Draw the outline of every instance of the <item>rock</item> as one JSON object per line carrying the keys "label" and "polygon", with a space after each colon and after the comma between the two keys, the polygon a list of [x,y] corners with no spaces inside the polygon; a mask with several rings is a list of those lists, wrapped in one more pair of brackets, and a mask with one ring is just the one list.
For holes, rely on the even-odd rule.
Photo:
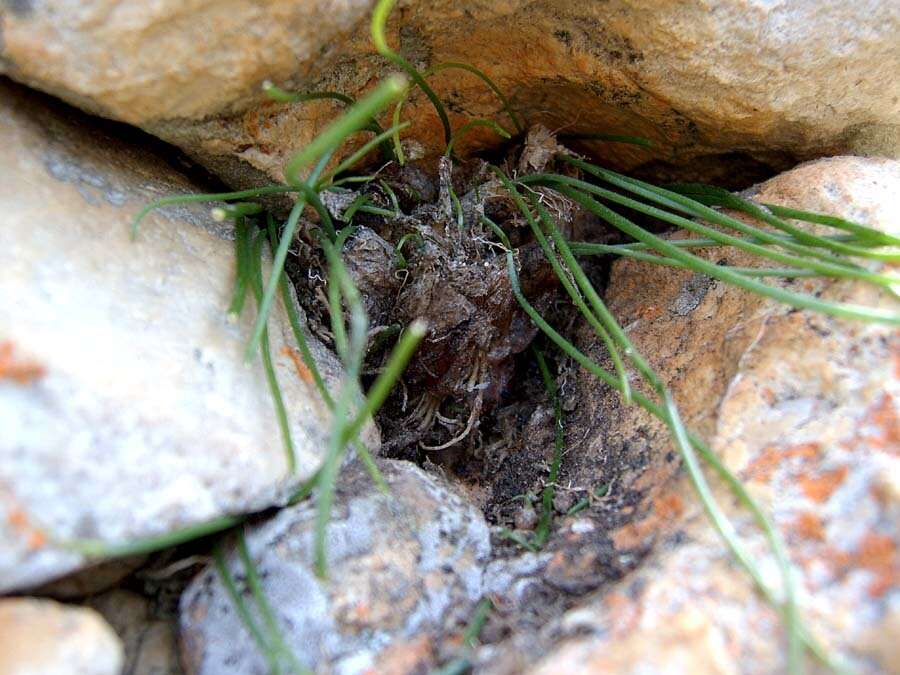
{"label": "rock", "polygon": [[[301,662],[320,673],[407,672],[400,664],[428,662],[442,631],[465,625],[477,600],[482,596],[482,569],[490,550],[488,530],[480,513],[416,466],[406,462],[384,461],[381,465],[390,486],[390,495],[378,490],[364,471],[354,464],[342,474],[328,535],[328,582],[321,581],[314,575],[312,549],[315,507],[307,502],[287,509],[247,530],[247,545],[286,641]],[[192,675],[228,672],[237,674],[263,672],[266,664],[239,618],[213,565],[192,581],[182,598],[180,625],[186,671]],[[244,588],[245,573],[232,543],[228,545],[228,567],[250,605],[253,599]]]}
{"label": "rock", "polygon": [[50,600],[30,598],[0,598],[0,671],[6,675],[119,675],[123,665],[122,645],[112,630],[95,611],[85,608],[63,605]]}
{"label": "rock", "polygon": [[148,557],[143,555],[123,558],[117,558],[100,563],[31,590],[32,594],[64,600],[78,599],[101,593],[117,585],[145,564]]}
{"label": "rock", "polygon": [[[638,348],[672,389],[687,422],[710,441],[713,449],[742,479],[784,536],[797,572],[801,608],[812,633],[840,659],[861,673],[889,672],[896,665],[890,645],[897,641],[900,528],[900,497],[895,486],[900,459],[900,334],[892,327],[835,319],[788,308],[709,280],[702,284],[690,273],[621,260],[614,264],[606,299]],[[584,418],[595,417],[589,452],[652,454],[636,476],[618,475],[612,491],[631,490],[636,516],[610,534],[617,547],[655,544],[654,551],[634,574],[574,609],[538,635],[513,635],[485,673],[621,672],[760,673],[784,672],[786,648],[782,622],[755,592],[746,574],[735,564],[702,513],[687,480],[673,481],[665,433],[659,424],[600,392],[587,397],[587,374],[580,375]],[[838,157],[805,164],[751,190],[756,200],[857,219],[895,234],[900,232],[894,195],[900,187],[900,162]],[[791,284],[829,299],[900,309],[897,300],[854,282],[796,281]],[[761,536],[721,485],[717,496],[761,566],[765,580],[777,588],[780,576]],[[737,265],[752,263],[746,256],[719,250],[708,254]],[[583,344],[602,357],[596,338],[582,337]],[[533,657],[542,655],[540,662],[526,669]]]}
{"label": "rock", "polygon": [[182,670],[178,662],[176,638],[176,627],[174,621],[154,617],[148,599],[131,591],[116,589],[91,600],[91,606],[99,612],[111,625],[122,640],[124,648],[124,667],[122,672],[131,675],[180,675]]}
{"label": "rock", "polygon": [[329,59],[344,32],[368,15],[372,0],[308,0],[301,2],[278,0],[262,3],[240,0],[226,4],[180,3],[167,0],[148,6],[122,8],[110,0],[94,0],[71,7],[62,2],[34,3],[30,0],[21,0],[4,4],[2,68],[12,77],[68,100],[94,113],[139,125],[150,120],[199,119],[211,114],[236,109],[258,98],[262,79],[303,77],[315,63]]}
{"label": "rock", "polygon": [[[148,217],[135,243],[129,239],[129,224],[140,208],[155,198],[198,189],[149,149],[118,140],[112,132],[5,82],[1,84],[0,221],[4,244],[0,249],[0,535],[0,592],[36,585],[85,566],[88,561],[68,544],[74,540],[94,539],[117,544],[279,504],[318,466],[330,425],[328,410],[291,359],[293,337],[280,302],[269,325],[272,352],[296,443],[297,473],[290,474],[261,364],[245,365],[241,359],[254,313],[247,310],[238,324],[225,319],[235,268],[228,230],[211,222],[207,206],[169,208]],[[327,380],[336,384],[341,374],[336,359],[312,341]],[[375,449],[378,440],[370,428],[365,439]]]}
{"label": "rock", "polygon": [[153,621],[146,627],[134,663],[134,669],[130,672],[134,675],[182,675],[183,671],[178,660],[176,630],[174,624],[161,621]]}
{"label": "rock", "polygon": [[[652,140],[654,149],[620,143],[588,142],[584,147],[621,169],[650,162],[657,176],[673,165],[680,175],[744,183],[812,157],[842,152],[897,156],[900,149],[900,83],[895,75],[900,58],[900,7],[893,2],[816,0],[775,3],[752,0],[705,1],[627,0],[577,4],[530,0],[443,2],[406,1],[393,11],[388,40],[420,69],[451,60],[483,68],[528,121],[573,134],[598,133],[636,135]],[[388,70],[385,60],[373,54],[368,24],[370,1],[274,1],[262,4],[239,0],[221,6],[169,1],[120,9],[107,0],[71,5],[58,0],[36,4],[29,0],[12,3],[4,12],[0,67],[13,77],[104,115],[134,123],[184,148],[235,185],[261,181],[263,174],[279,179],[285,158],[306,143],[339,112],[341,105],[331,100],[279,105],[265,98],[260,86],[265,79],[301,90],[334,90],[357,96]],[[454,129],[476,116],[489,116],[511,127],[496,98],[476,76],[449,69],[430,78],[437,92],[448,104]],[[403,110],[414,126],[406,135],[434,157],[444,149],[443,133],[427,100],[419,91]],[[499,143],[489,129],[476,129],[456,146],[462,152]]]}

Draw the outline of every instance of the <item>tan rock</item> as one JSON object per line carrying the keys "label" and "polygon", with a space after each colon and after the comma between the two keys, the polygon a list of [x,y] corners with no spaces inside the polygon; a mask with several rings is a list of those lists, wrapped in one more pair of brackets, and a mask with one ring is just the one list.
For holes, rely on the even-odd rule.
{"label": "tan rock", "polygon": [[[198,189],[149,150],[122,141],[70,109],[3,82],[0,97],[0,321],[0,592],[29,587],[82,567],[89,561],[66,546],[70,540],[93,539],[121,543],[280,503],[317,468],[328,434],[331,417],[312,385],[297,371],[288,349],[295,342],[280,302],[269,325],[272,352],[296,447],[297,472],[290,475],[268,387],[259,360],[247,366],[242,359],[254,312],[247,310],[236,324],[225,316],[234,282],[234,253],[228,229],[214,224],[205,205],[172,208],[151,214],[135,242],[128,236],[132,218],[147,202],[160,197]],[[313,340],[322,371],[335,386],[341,377],[337,360]],[[375,449],[378,439],[369,432],[366,439]]]}
{"label": "tan rock", "polygon": [[[689,273],[622,260],[614,264],[606,300],[637,346],[672,389],[685,418],[744,481],[785,538],[797,573],[801,608],[811,631],[834,655],[862,673],[890,672],[894,666],[889,636],[896,635],[896,596],[900,583],[900,503],[893,478],[900,469],[900,333],[893,327],[834,319],[788,308]],[[580,453],[635,453],[637,475],[611,477],[620,493],[628,487],[645,496],[636,521],[612,534],[617,547],[643,542],[657,545],[637,571],[567,614],[542,636],[514,636],[486,672],[679,673],[783,673],[786,647],[783,623],[756,593],[747,575],[736,565],[704,515],[687,480],[672,480],[671,445],[663,425],[599,390],[583,372],[578,425],[593,424],[572,432],[592,439]],[[900,226],[894,195],[900,187],[900,162],[837,156],[803,165],[753,189],[755,199],[852,218],[896,234]],[[717,495],[772,587],[779,588],[780,576],[764,541],[726,489],[717,485]],[[857,283],[799,280],[788,285],[834,300],[900,309],[898,300]],[[731,264],[750,264],[748,257],[718,249],[708,255]],[[602,360],[603,346],[585,329],[580,343]],[[544,657],[528,671],[528,657]]]}
{"label": "tan rock", "polygon": [[133,675],[182,675],[183,671],[178,660],[177,632],[174,623],[156,620],[148,624],[137,652],[134,664]]}
{"label": "tan rock", "polygon": [[[600,3],[522,0],[451,2],[400,2],[389,25],[389,41],[421,69],[445,61],[467,62],[486,71],[528,120],[570,133],[636,134],[656,143],[652,150],[612,142],[586,143],[585,148],[623,169],[654,160],[658,174],[668,163],[717,181],[750,182],[755,172],[784,168],[804,159],[839,152],[895,156],[900,152],[899,7],[895,2],[818,0],[772,3],[759,0],[704,1],[616,0]],[[58,0],[32,5],[30,1],[12,3],[2,16],[3,43],[0,70],[97,112],[136,124],[181,146],[235,184],[259,182],[264,174],[279,179],[285,158],[312,138],[341,108],[331,101],[283,105],[267,101],[259,88],[264,79],[304,89],[331,89],[358,96],[387,71],[385,61],[374,53],[369,36],[367,0],[324,0],[208,3],[160,2],[122,7],[108,0],[71,4]],[[449,106],[454,128],[479,115],[509,124],[494,95],[472,74],[450,70],[432,77],[433,86]],[[404,110],[414,124],[408,134],[435,156],[445,145],[436,115],[419,92]],[[499,142],[491,130],[476,129],[456,146],[467,150]]]}
{"label": "tan rock", "polygon": [[0,599],[0,673],[7,675],[119,675],[123,664],[122,645],[112,630],[96,612],[87,608],[62,605],[53,601],[30,598]]}
{"label": "tan rock", "polygon": [[258,89],[263,80],[303,77],[314,65],[320,68],[342,34],[367,15],[372,0],[268,0],[262,3],[249,0],[231,0],[211,3],[194,0],[122,5],[114,0],[95,0],[74,4],[63,2],[36,3],[24,0],[5,4],[2,14],[2,67],[10,76],[74,102],[90,111],[136,125],[156,120],[199,119],[239,108],[260,97]]}
{"label": "tan rock", "polygon": [[91,600],[91,606],[99,612],[111,625],[123,642],[125,659],[123,672],[133,675],[180,675],[181,671],[177,656],[176,633],[175,622],[153,617],[148,599],[130,591],[115,589]]}

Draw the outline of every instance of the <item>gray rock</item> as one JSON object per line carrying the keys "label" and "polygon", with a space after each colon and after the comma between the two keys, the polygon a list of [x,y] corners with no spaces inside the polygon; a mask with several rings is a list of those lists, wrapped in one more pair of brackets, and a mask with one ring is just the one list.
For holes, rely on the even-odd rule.
{"label": "gray rock", "polygon": [[[330,414],[313,387],[297,370],[289,352],[294,339],[279,302],[269,324],[271,346],[296,448],[297,472],[291,476],[260,361],[245,365],[242,354],[253,318],[252,308],[235,324],[225,318],[236,267],[228,230],[212,223],[206,206],[172,208],[150,215],[135,242],[129,239],[129,224],[140,208],[157,197],[198,190],[162,158],[143,148],[122,141],[75,113],[10,84],[0,84],[0,404],[0,592],[35,585],[83,567],[87,561],[65,544],[76,538],[119,543],[281,503],[318,466],[330,423]],[[341,375],[336,359],[314,341],[319,364],[329,382],[336,383]],[[378,448],[372,428],[365,435],[370,448]]]}
{"label": "gray rock", "polygon": [[[314,575],[312,553],[315,507],[307,503],[284,509],[269,520],[247,530],[247,545],[289,646],[303,663],[321,673],[397,672],[384,664],[396,645],[418,644],[446,626],[464,625],[482,590],[483,566],[490,552],[488,529],[480,513],[416,466],[406,462],[386,461],[381,465],[390,486],[390,494],[380,493],[363,470],[353,466],[341,477],[334,515],[328,531],[329,580],[323,582]],[[182,597],[180,621],[186,668],[192,675],[228,672],[238,675],[264,672],[265,664],[229,599],[213,566],[195,578]],[[240,560],[229,545],[228,567],[242,590],[245,576]]]}
{"label": "gray rock", "polygon": [[540,586],[542,575],[552,554],[527,552],[511,558],[492,560],[485,570],[485,589],[492,597],[501,601],[504,607],[520,607],[533,588]]}
{"label": "gray rock", "polygon": [[63,605],[54,601],[29,598],[0,599],[0,673],[7,675],[119,675],[123,662],[122,646],[114,632],[96,612],[90,609]]}

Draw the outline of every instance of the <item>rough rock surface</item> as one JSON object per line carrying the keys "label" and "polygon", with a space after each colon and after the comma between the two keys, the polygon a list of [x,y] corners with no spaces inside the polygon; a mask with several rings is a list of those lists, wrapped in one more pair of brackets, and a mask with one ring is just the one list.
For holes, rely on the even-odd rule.
{"label": "rough rock surface", "polygon": [[[608,295],[611,308],[672,389],[686,419],[745,482],[786,539],[799,581],[801,606],[811,631],[836,655],[862,673],[888,672],[897,667],[900,618],[900,463],[900,335],[895,328],[834,319],[788,308],[686,273],[621,260],[614,265]],[[501,650],[490,652],[487,673],[521,672],[535,657],[546,655],[529,673],[583,672],[758,673],[782,672],[786,650],[782,624],[733,561],[703,515],[686,480],[671,482],[675,459],[661,424],[601,393],[582,374],[578,433],[587,435],[588,455],[634,453],[636,470],[605,478],[614,482],[609,496],[630,490],[641,493],[635,521],[612,533],[618,547],[653,542],[657,548],[636,573],[541,630],[512,637]],[[855,219],[897,234],[900,220],[893,194],[900,188],[900,162],[839,157],[804,164],[755,188],[755,199]],[[797,281],[791,284],[829,299],[900,309],[900,302],[857,283]],[[776,588],[780,578],[763,541],[724,488],[718,496],[762,566],[765,579]],[[739,266],[753,261],[720,250],[709,254]],[[581,343],[602,358],[602,350],[585,330]]]}
{"label": "rough rock surface", "polygon": [[[706,179],[731,180],[736,166],[747,172],[787,168],[802,159],[842,152],[896,156],[900,151],[899,4],[881,1],[805,0],[775,3],[768,0],[611,0],[600,3],[526,0],[404,3],[394,10],[388,40],[421,69],[445,61],[466,62],[485,70],[530,122],[573,133],[634,134],[654,141],[653,150],[609,141],[587,147],[624,169],[652,160],[687,167]],[[358,96],[386,71],[385,61],[374,53],[368,31],[367,0],[326,0],[208,3],[167,1],[123,7],[108,0],[73,4],[57,0],[39,3],[19,0],[2,9],[0,70],[87,108],[136,124],[185,148],[234,183],[260,182],[259,172],[279,178],[285,157],[308,141],[339,111],[340,104],[324,101],[284,105],[266,100],[259,87],[264,79],[308,90],[331,89]],[[475,116],[489,116],[509,124],[496,99],[476,76],[450,69],[431,78],[456,127]],[[414,124],[408,134],[437,155],[444,145],[437,118],[423,95],[404,109]],[[457,145],[461,150],[498,142],[492,131],[481,129],[470,134]]]}
{"label": "rough rock surface", "polygon": [[243,0],[210,3],[197,0],[156,2],[151,5],[122,4],[114,0],[93,0],[82,2],[18,0],[4,3],[1,16],[3,37],[0,67],[13,77],[78,104],[92,112],[138,125],[154,120],[196,119],[238,108],[258,97],[258,87],[265,78],[277,79],[302,77],[315,65],[321,68],[340,35],[368,14],[372,0],[269,0],[262,2]]}
{"label": "rough rock surface", "polygon": [[149,557],[145,555],[115,558],[86,568],[30,590],[35,595],[54,598],[60,600],[76,600],[99,594],[115,587],[146,563]]}
{"label": "rough rock surface", "polygon": [[[317,468],[330,422],[328,411],[285,350],[294,342],[282,307],[278,306],[269,327],[272,350],[296,445],[297,473],[291,477],[261,364],[245,365],[241,357],[253,317],[248,310],[237,324],[225,319],[236,265],[226,229],[214,228],[206,206],[171,208],[148,217],[135,243],[128,238],[131,219],[146,202],[169,194],[196,191],[196,187],[147,149],[124,143],[69,109],[55,111],[46,99],[3,82],[0,92],[0,229],[3,241],[0,255],[0,592],[35,585],[81,567],[86,561],[64,545],[75,538],[118,543],[284,502],[291,491]],[[335,383],[339,375],[337,361],[315,342],[324,374]]]}
{"label": "rough rock surface", "polygon": [[63,605],[54,601],[25,598],[0,599],[0,671],[6,675],[120,675],[123,663],[122,645],[112,630],[96,612],[90,609]]}
{"label": "rough rock surface", "polygon": [[182,670],[178,661],[176,638],[176,627],[173,621],[155,617],[148,599],[131,591],[117,589],[91,599],[90,605],[106,619],[121,639],[124,647],[124,665],[121,672],[131,675],[181,675]]}
{"label": "rough rock surface", "polygon": [[[417,672],[432,662],[436,632],[464,625],[482,592],[483,566],[490,551],[488,529],[480,513],[442,486],[441,482],[410,463],[389,460],[381,463],[391,494],[381,493],[362,469],[351,466],[340,479],[334,514],[328,532],[329,581],[323,582],[314,575],[312,549],[315,508],[308,503],[290,507],[246,531],[247,544],[285,640],[300,660],[318,673]],[[238,617],[215,569],[211,566],[194,580],[182,597],[180,619],[185,668],[193,675],[229,672],[237,675],[264,672],[265,663]],[[239,588],[244,589],[245,571],[231,545],[227,564]],[[398,663],[414,655],[420,669],[399,669]],[[252,597],[244,590],[249,605]]]}

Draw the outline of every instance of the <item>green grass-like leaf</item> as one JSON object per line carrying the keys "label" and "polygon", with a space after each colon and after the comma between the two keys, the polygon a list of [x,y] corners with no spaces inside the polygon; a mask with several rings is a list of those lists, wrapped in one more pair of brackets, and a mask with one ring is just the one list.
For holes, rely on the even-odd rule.
{"label": "green grass-like leaf", "polygon": [[402,252],[404,245],[409,241],[416,239],[418,240],[420,245],[424,244],[424,241],[421,235],[417,232],[411,232],[403,235],[400,239],[395,247],[394,252],[398,260],[397,265],[398,269],[404,269],[408,266],[408,262]]}
{"label": "green grass-like leaf", "polygon": [[[392,101],[402,96],[407,88],[406,80],[400,75],[392,75],[379,84],[376,88],[354,104],[342,115],[293,156],[287,163],[284,172],[288,185],[297,186],[303,181],[299,174],[301,169],[328,153],[332,153],[347,137],[365,127],[369,120],[381,111]],[[316,181],[309,181],[309,185],[314,186]]]}
{"label": "green grass-like leaf", "polygon": [[900,246],[900,239],[884,232],[838,218],[769,204],[757,204],[721,188],[697,183],[667,185],[665,189],[690,198],[706,206],[720,206],[744,212],[790,234],[797,240],[815,246],[823,246],[839,253],[893,261],[900,259],[900,254],[896,253],[885,254],[881,257],[856,247],[848,247],[837,242],[822,241],[823,238],[787,224],[781,220],[780,216],[824,225],[849,232],[875,246]]}
{"label": "green grass-like leaf", "polygon": [[281,185],[269,185],[251,189],[238,191],[219,193],[193,194],[176,195],[159,199],[148,204],[138,212],[132,222],[131,229],[131,236],[133,240],[136,236],[141,222],[151,211],[170,205],[251,199],[257,198],[268,195],[294,192],[298,191],[296,187]]}
{"label": "green grass-like leaf", "polygon": [[387,20],[397,0],[379,0],[373,11],[371,23],[371,35],[377,51],[408,74],[413,81],[426,95],[437,113],[444,131],[445,142],[449,142],[452,135],[449,119],[444,106],[435,92],[428,84],[420,72],[399,54],[391,49],[387,42],[385,30]]}
{"label": "green grass-like leaf", "polygon": [[[768,285],[734,271],[727,267],[711,263],[676,246],[642,228],[581,192],[565,187],[560,187],[559,192],[575,201],[625,233],[647,244],[672,259],[679,261],[694,271],[797,308],[811,310],[836,317],[900,325],[900,315],[890,310],[847,303],[834,303],[821,300],[814,296],[794,292],[775,286]],[[834,274],[839,277],[860,278],[855,275]]]}
{"label": "green grass-like leaf", "polygon": [[516,130],[520,134],[525,133],[525,125],[513,109],[509,100],[491,78],[486,75],[482,70],[470,64],[458,62],[443,62],[428,68],[422,75],[426,78],[435,73],[450,69],[462,70],[470,73],[481,79],[496,96],[501,103],[503,109],[507,114]]}
{"label": "green grass-like leaf", "polygon": [[215,567],[227,594],[240,619],[256,644],[258,649],[268,663],[270,675],[281,675],[282,671],[277,652],[268,642],[257,625],[250,612],[242,593],[238,590],[236,582],[229,569],[220,544],[215,547],[213,555]]}
{"label": "green grass-like leaf", "polygon": [[[282,230],[278,245],[273,256],[271,271],[258,311],[256,320],[245,353],[245,359],[250,360],[258,349],[261,338],[268,320],[268,315],[283,273],[286,258],[298,226],[299,220],[306,205],[305,195],[301,193],[293,207]],[[320,160],[310,175],[308,180],[313,183],[318,179],[325,166],[330,158],[330,154],[326,154]]]}
{"label": "green grass-like leaf", "polygon": [[[444,62],[431,67],[421,73],[422,77],[426,79],[437,72],[450,69],[459,69],[473,74],[483,81],[499,99],[504,110],[510,118],[518,134],[522,134],[525,130],[523,123],[513,109],[508,99],[491,79],[481,70],[468,64],[455,62]],[[393,137],[394,141],[394,153],[400,164],[404,164],[405,160],[400,142],[399,133],[395,133]],[[395,105],[393,115],[394,125],[399,124],[404,100],[400,99]],[[496,124],[495,130],[502,138],[510,138],[509,132]],[[452,137],[447,143],[446,155],[450,155],[452,151]],[[486,125],[491,121],[482,119],[479,124]],[[457,130],[452,136],[459,136],[461,130]]]}
{"label": "green grass-like leaf", "polygon": [[244,305],[249,283],[249,266],[250,262],[247,257],[249,250],[249,228],[244,218],[238,218],[235,222],[236,280],[234,291],[228,309],[229,316],[238,317],[241,313]]}
{"label": "green grass-like leaf", "polygon": [[52,540],[62,548],[76,552],[90,558],[116,558],[147,554],[176,546],[186,542],[221,532],[241,523],[248,517],[244,515],[224,516],[205,522],[195,524],[162,534],[130,540],[125,542],[108,542],[92,539]]}
{"label": "green grass-like leaf", "polygon": [[[255,563],[250,555],[243,527],[237,530],[237,548],[239,557],[243,565],[248,586],[250,590],[268,635],[266,643],[276,657],[277,662],[286,662],[287,672],[291,675],[309,675],[310,671],[302,665],[287,644],[276,619],[275,614],[262,587]],[[245,616],[249,617],[249,612],[240,613],[242,620]]]}
{"label": "green grass-like leaf", "polygon": [[[626,369],[615,342],[607,329],[611,324],[611,316],[596,294],[591,295],[591,301],[595,306],[594,310],[589,309],[581,293],[570,280],[569,273],[563,269],[558,259],[537,222],[531,214],[518,190],[509,178],[500,171],[495,171],[530,226],[535,237],[561,283],[574,303],[604,343],[618,373],[626,402],[631,403],[631,389]],[[535,203],[540,217],[543,224],[552,226],[552,221],[546,211],[539,203]],[[579,285],[585,288],[583,279]],[[597,308],[600,312],[596,313]]]}
{"label": "green grass-like leaf", "polygon": [[[522,179],[523,184],[548,185],[566,195],[573,190],[589,194],[595,203],[595,197],[625,206],[701,235],[720,244],[733,246],[754,255],[798,268],[811,270],[821,276],[836,278],[858,279],[887,288],[900,283],[900,279],[868,271],[843,258],[837,258],[827,253],[822,253],[787,236],[776,235],[746,224],[709,209],[713,216],[708,219],[726,227],[732,227],[749,236],[749,240],[731,235],[672,212],[642,202],[575,178],[548,174],[536,174]],[[770,248],[764,244],[772,244],[791,249],[794,253],[787,253]],[[651,249],[660,250],[658,245],[644,242]],[[640,195],[645,196],[649,192],[637,186]],[[670,205],[665,198],[660,198],[662,206]],[[709,214],[695,214],[700,217],[705,217]],[[618,182],[618,176],[612,175]],[[708,208],[698,204],[700,208]]]}
{"label": "green grass-like leaf", "polygon": [[[340,92],[332,91],[288,92],[278,87],[266,79],[262,86],[263,90],[272,100],[282,103],[304,102],[314,100],[335,100],[347,106],[353,106],[356,102],[355,98]],[[390,144],[385,141],[391,134],[386,134],[374,115],[368,122],[365,127],[379,137],[377,144],[381,146],[384,158],[389,161],[395,159]]]}
{"label": "green grass-like leaf", "polygon": [[404,122],[393,126],[387,130],[382,132],[371,139],[350,155],[339,163],[335,168],[324,175],[317,184],[317,189],[321,190],[332,183],[334,177],[351,168],[358,162],[367,155],[377,146],[384,142],[400,131],[410,126],[410,122]]}
{"label": "green grass-like leaf", "polygon": [[821,276],[862,279],[880,286],[885,285],[880,275],[858,274],[856,270],[830,266],[821,271],[819,263],[794,256],[784,261],[784,255],[757,244],[724,234],[695,222],[577,180],[562,176],[549,179],[545,173],[538,179],[525,178],[521,182],[529,184],[551,184],[556,191],[582,206],[618,229],[663,255],[679,262],[694,271],[797,308],[814,310],[831,316],[900,325],[900,315],[889,310],[845,303],[832,303],[807,295],[768,285],[721,265],[717,265],[695,255],[639,226],[592,198],[589,194],[598,194],[602,197],[705,235],[719,243],[723,243],[803,268],[819,271]]}
{"label": "green grass-like leaf", "polygon": [[483,598],[476,606],[469,623],[463,635],[462,643],[469,648],[474,648],[477,644],[477,640],[483,629],[485,623],[490,612],[493,608],[493,602],[488,598]]}
{"label": "green grass-like leaf", "polygon": [[532,541],[536,548],[542,548],[549,538],[553,511],[553,503],[555,488],[558,478],[561,465],[564,447],[564,435],[562,407],[556,383],[550,372],[543,354],[541,350],[533,345],[533,352],[546,390],[552,402],[554,413],[554,452],[546,485],[543,490],[541,503],[542,511]]}
{"label": "green grass-like leaf", "polygon": [[[276,375],[271,355],[267,328],[263,327],[261,339],[261,352],[265,374],[275,408],[277,420],[286,456],[289,475],[296,472],[296,453],[286,409]],[[263,290],[262,270],[261,265],[262,249],[266,236],[261,231],[245,244],[247,250],[245,254],[249,260],[249,271],[250,285],[258,306],[262,304]]]}
{"label": "green grass-like leaf", "polygon": [[[331,220],[315,194],[317,185],[328,161],[335,150],[348,136],[363,127],[368,119],[384,108],[390,101],[402,95],[406,88],[405,80],[400,75],[389,77],[365,97],[355,104],[311,142],[289,160],[285,168],[285,175],[289,184],[302,191],[284,227],[273,261],[272,272],[266,286],[246,355],[248,359],[258,349],[262,334],[283,270],[286,257],[300,217],[308,199],[328,224]],[[299,178],[299,171],[311,162],[318,160],[317,165],[306,179]]]}
{"label": "green grass-like leaf", "polygon": [[[806,266],[828,276],[844,276],[848,278],[858,278],[890,289],[900,283],[900,277],[869,272],[844,255],[836,255],[828,251],[823,251],[803,240],[796,240],[795,230],[802,232],[782,222],[791,232],[788,238],[751,225],[722,213],[682,195],[595,166],[567,156],[566,161],[619,188],[624,189],[673,211],[677,211],[749,235],[761,243],[778,246],[801,256],[815,259],[796,263],[797,256],[780,261],[799,266]],[[774,259],[775,252],[759,246],[755,253]],[[715,238],[722,235],[716,230],[706,227],[704,231],[707,237]],[[815,236],[815,240],[822,240],[826,248],[835,241]],[[704,228],[695,222],[693,228]]]}
{"label": "green grass-like leaf", "polygon": [[[741,483],[700,439],[685,429],[669,391],[629,339],[593,287],[577,261],[576,255],[615,255],[700,273],[791,306],[836,316],[900,325],[900,316],[887,310],[825,301],[757,281],[761,278],[825,277],[858,280],[895,291],[900,277],[864,268],[852,258],[897,262],[900,253],[879,247],[900,245],[898,238],[846,220],[768,204],[760,205],[709,186],[671,186],[665,189],[606,170],[570,156],[560,159],[615,189],[608,189],[581,179],[553,174],[528,175],[515,182],[498,172],[570,298],[606,346],[616,374],[607,371],[577,349],[542,318],[522,294],[509,242],[500,227],[483,217],[505,246],[508,272],[515,299],[547,337],[584,368],[623,395],[623,401],[643,407],[667,426],[705,511],[733,555],[784,619],[789,639],[789,671],[801,669],[804,645],[826,664],[835,665],[802,624],[796,603],[793,577],[781,536]],[[337,178],[378,146],[403,164],[400,113],[408,88],[404,78],[393,75],[358,102],[340,92],[286,92],[269,83],[264,88],[272,99],[285,103],[330,98],[349,106],[345,113],[286,163],[286,184],[218,194],[166,197],[150,204],[134,217],[132,236],[148,212],[167,205],[208,201],[234,202],[282,193],[298,193],[297,201],[280,233],[268,214],[266,231],[273,250],[272,273],[265,284],[261,272],[262,235],[253,233],[247,218],[263,211],[257,203],[236,203],[216,210],[216,217],[235,219],[237,278],[228,312],[239,315],[249,288],[258,303],[257,317],[247,350],[248,358],[260,350],[291,472],[296,461],[285,409],[268,346],[266,327],[274,296],[280,292],[301,356],[333,417],[330,441],[322,465],[297,493],[292,503],[317,491],[314,549],[316,572],[326,574],[326,536],[338,475],[350,443],[381,489],[388,489],[368,449],[358,440],[358,433],[385,401],[426,329],[419,321],[406,327],[379,377],[364,396],[359,380],[366,349],[368,322],[358,293],[340,257],[341,247],[354,228],[337,230],[318,193],[348,182],[368,182],[376,176]],[[330,394],[309,349],[283,268],[305,206],[317,211],[323,232],[322,245],[328,268],[328,298],[336,349],[347,375],[336,399]],[[519,134],[525,129],[503,93],[484,72],[468,64],[444,63],[420,72],[386,44],[385,25],[396,0],[379,0],[372,16],[372,38],[379,53],[403,70],[431,101],[443,127],[448,157],[458,139],[476,126],[487,126],[506,139],[511,134],[493,121],[475,118],[452,132],[445,107],[425,80],[440,70],[459,69],[477,76],[495,93]],[[238,550],[265,629],[257,627],[217,548],[216,566],[239,613],[274,672],[304,672],[286,645],[248,553],[242,531],[238,533]],[[765,536],[782,573],[781,595],[768,586],[711,492],[699,460],[709,464],[749,512]],[[534,187],[553,189],[601,218],[637,241],[616,246],[567,242]],[[557,390],[542,353],[534,353],[555,412],[554,456],[541,501],[541,518],[531,540],[511,532],[508,536],[533,551],[547,542],[552,524],[552,501],[563,452],[562,414]],[[159,549],[241,523],[242,517],[227,517],[179,531],[117,546],[91,541],[63,543],[88,555],[125,555]],[[689,251],[700,247],[730,246],[787,267],[750,268],[719,266]],[[699,235],[698,239],[674,241],[663,239],[616,212],[609,204],[634,210]],[[325,168],[334,152],[353,132],[370,129],[374,136],[327,174]],[[399,202],[388,186],[384,186],[394,211],[380,208],[361,196],[342,217],[348,223],[358,211],[390,218],[399,214]],[[481,601],[463,643],[472,648],[491,603]],[[579,138],[650,146],[648,139],[612,134],[579,134]],[[786,221],[800,220],[829,226],[847,234],[820,237]],[[709,207],[722,206],[746,213],[769,227],[764,230]],[[628,364],[647,382],[657,400],[631,388]],[[397,101],[392,128],[383,131],[375,117],[393,101]],[[450,194],[459,228],[464,226],[461,203],[451,186]],[[463,657],[447,666],[463,671],[472,665]],[[409,234],[396,245],[398,259],[405,265],[401,250]],[[314,169],[304,178],[300,173],[314,162]],[[723,229],[711,228],[693,219],[701,219]]]}
{"label": "green grass-like leaf", "polygon": [[[345,385],[336,407],[330,443],[318,485],[317,512],[314,546],[316,571],[323,578],[327,575],[326,543],[326,531],[330,516],[338,470],[348,442],[357,436],[365,423],[380,409],[425,333],[427,328],[423,322],[414,322],[404,332],[384,367],[367,393],[364,403],[353,418],[349,420],[349,405],[352,400],[353,388]],[[354,351],[348,368],[348,376],[357,376],[362,362],[362,352],[365,348],[365,332],[363,336],[361,347],[358,339],[352,341]]]}
{"label": "green grass-like leaf", "polygon": [[274,101],[282,103],[304,102],[314,100],[325,100],[329,99],[338,101],[348,106],[356,102],[352,97],[342,93],[333,91],[289,92],[277,86],[269,80],[265,80],[261,86],[266,95]]}

